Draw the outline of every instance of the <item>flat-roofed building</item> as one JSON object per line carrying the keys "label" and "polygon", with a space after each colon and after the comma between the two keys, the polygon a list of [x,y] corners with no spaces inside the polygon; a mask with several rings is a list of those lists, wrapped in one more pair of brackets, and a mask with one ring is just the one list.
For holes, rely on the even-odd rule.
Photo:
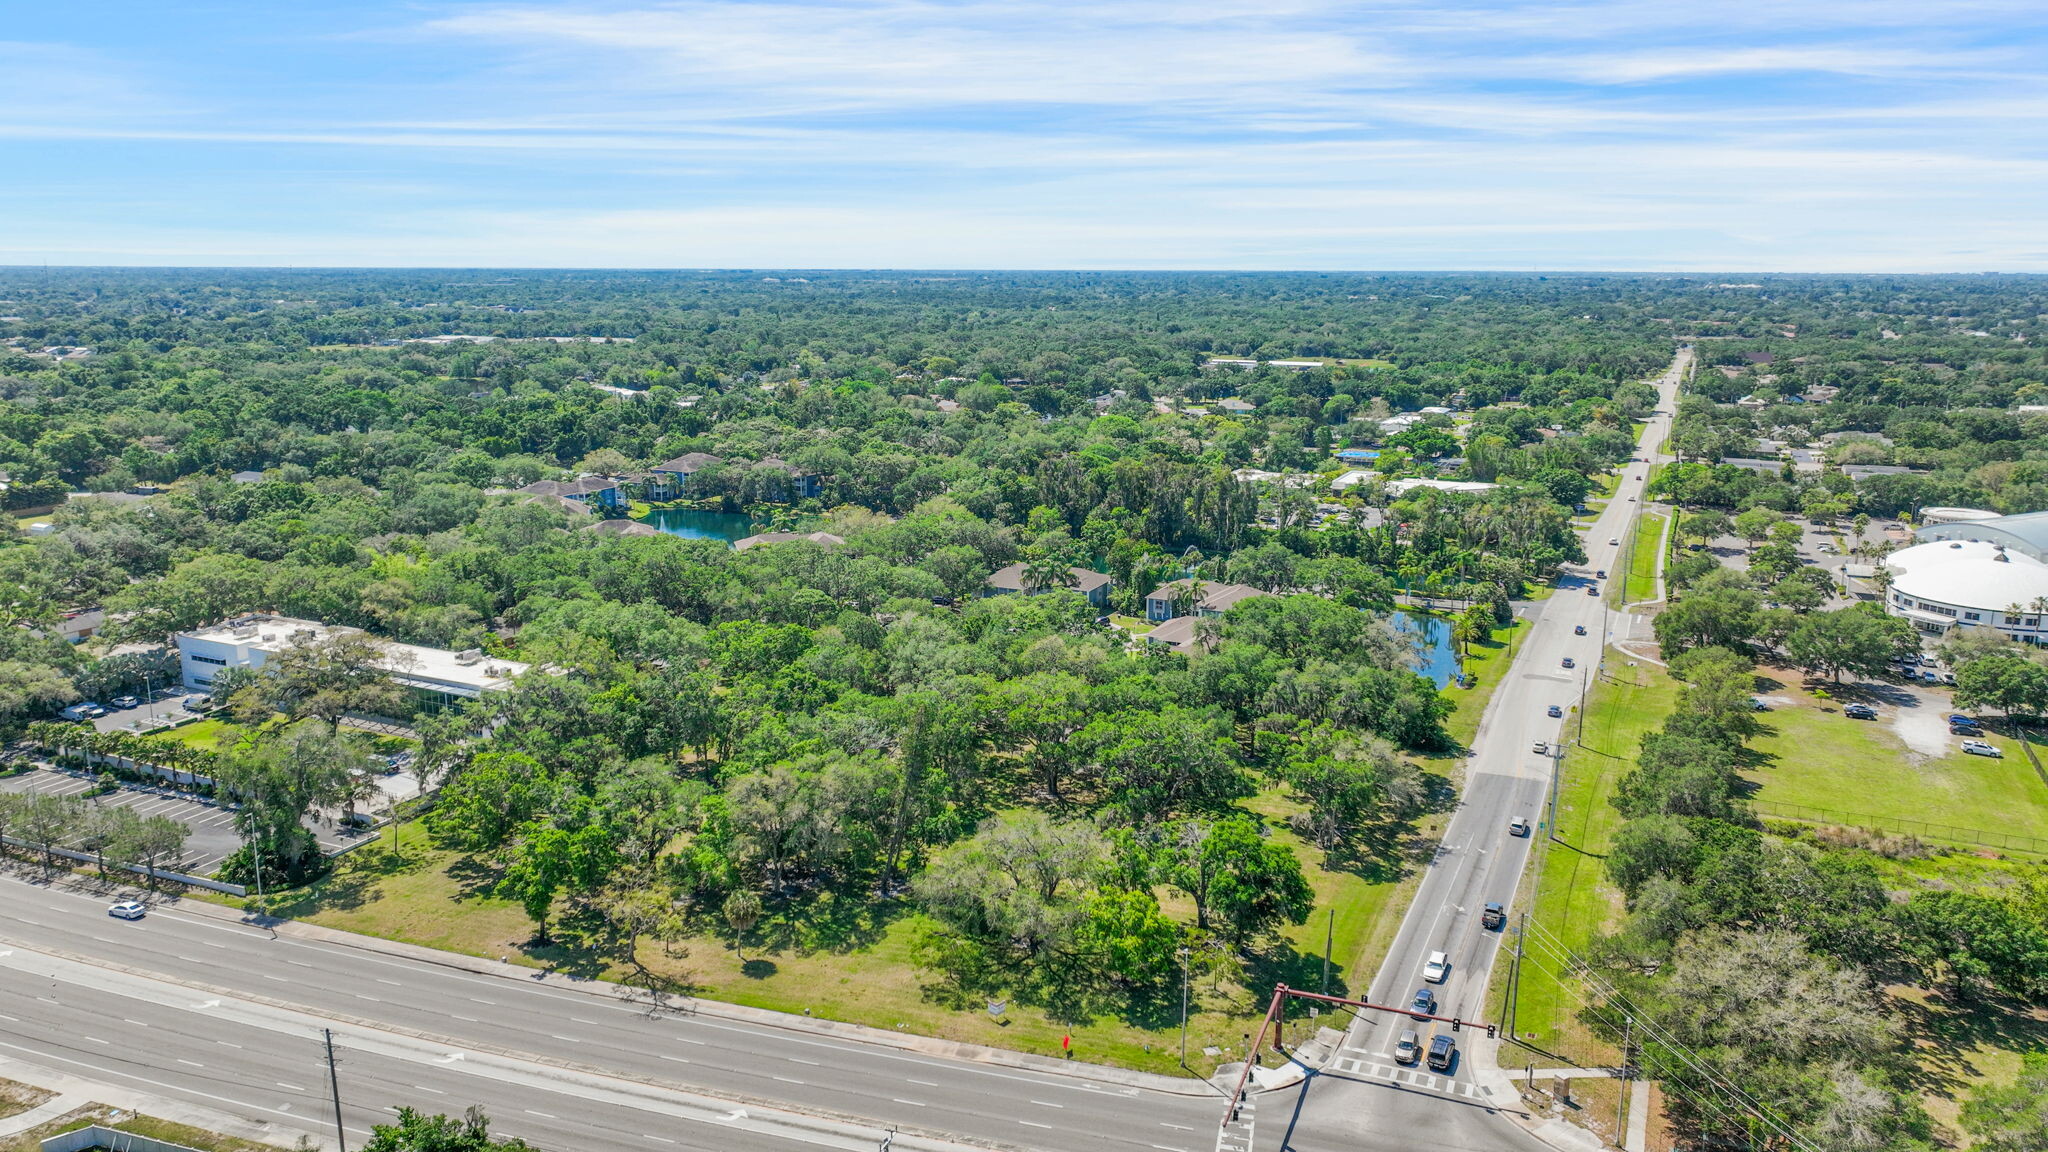
{"label": "flat-roofed building", "polygon": [[[183,682],[188,689],[209,690],[215,677],[228,668],[261,669],[270,659],[295,648],[315,646],[335,637],[367,634],[359,629],[270,614],[251,614],[175,635]],[[377,663],[394,682],[415,692],[423,710],[434,710],[491,692],[506,690],[533,665],[486,655],[479,649],[452,651],[373,638],[385,655]]]}

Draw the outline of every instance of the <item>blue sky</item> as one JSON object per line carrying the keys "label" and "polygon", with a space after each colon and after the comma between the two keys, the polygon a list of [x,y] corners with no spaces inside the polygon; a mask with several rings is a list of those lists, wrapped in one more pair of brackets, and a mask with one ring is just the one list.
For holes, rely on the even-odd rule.
{"label": "blue sky", "polygon": [[796,0],[657,3],[103,2],[13,5],[0,29],[0,263],[765,267],[1892,270],[2048,270],[2048,4],[2040,0],[1328,3],[1311,0]]}

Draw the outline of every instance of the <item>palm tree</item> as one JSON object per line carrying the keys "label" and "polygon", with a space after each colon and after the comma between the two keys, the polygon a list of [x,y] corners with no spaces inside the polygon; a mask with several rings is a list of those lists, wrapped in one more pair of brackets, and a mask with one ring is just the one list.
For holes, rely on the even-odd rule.
{"label": "palm tree", "polygon": [[1072,586],[1078,582],[1076,574],[1062,558],[1041,552],[1028,557],[1025,562],[1022,582],[1027,590],[1034,593],[1046,591],[1052,588]]}

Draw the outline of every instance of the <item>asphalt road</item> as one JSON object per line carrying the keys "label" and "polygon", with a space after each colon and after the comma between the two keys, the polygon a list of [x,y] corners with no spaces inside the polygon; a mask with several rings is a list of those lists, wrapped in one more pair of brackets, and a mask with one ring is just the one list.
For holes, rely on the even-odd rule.
{"label": "asphalt road", "polygon": [[[864,1118],[877,1133],[893,1124],[1000,1146],[1065,1150],[1207,1150],[1220,1111],[1214,1097],[1177,1096],[1065,1075],[1001,1067],[720,1018],[648,1011],[606,996],[478,974],[338,944],[284,936],[199,914],[160,908],[136,924],[109,918],[104,899],[7,879],[0,884],[0,947],[111,960],[177,984],[195,1002],[227,992],[259,997],[305,1014],[432,1034],[449,1050],[498,1051],[573,1062],[630,1079],[700,1091],[749,1107],[786,1107],[820,1115]],[[605,1147],[586,1138],[568,1139],[525,1113],[530,1107],[566,1124],[592,1123],[610,1114],[596,1103],[564,1099],[547,1106],[496,1107],[481,1085],[445,1089],[445,1098],[419,1093],[392,1095],[393,1078],[380,1071],[365,1082],[344,1083],[344,1098],[366,1116],[389,1103],[416,1103],[457,1111],[471,1102],[483,1102],[509,1133],[564,1152]],[[177,1074],[182,1058],[212,1064],[215,1037],[131,1028],[119,1013],[105,1012],[94,1035],[107,1042],[96,1064],[67,1069],[88,1077],[132,1075],[109,1057],[148,1046],[151,1068]],[[77,1049],[75,1031],[2,1006],[16,1055]],[[233,1097],[237,1113],[290,1101]],[[301,1082],[280,1076],[254,1078],[250,1083]],[[200,1088],[172,1078],[181,1092]]]}
{"label": "asphalt road", "polygon": [[[1620,546],[1644,497],[1650,463],[1625,465],[1616,493],[1586,532],[1587,565],[1563,576],[1554,595],[1541,602],[1503,683],[1494,694],[1474,740],[1461,800],[1366,1000],[1404,1009],[1418,989],[1431,986],[1439,1001],[1438,1015],[1481,1022],[1492,966],[1508,935],[1481,927],[1480,912],[1489,900],[1510,906],[1536,839],[1547,834],[1545,802],[1559,744],[1573,736],[1574,709],[1622,624],[1600,596],[1585,595],[1600,569],[1621,580]],[[1451,1029],[1398,1014],[1360,1012],[1348,1024],[1344,1045],[1327,1073],[1259,1101],[1250,1144],[1226,1138],[1221,1148],[1284,1148],[1292,1152],[1393,1152],[1415,1148],[1504,1152],[1546,1148],[1493,1109],[1518,1102],[1493,1098],[1473,1075],[1473,1039],[1484,1037],[1484,1025],[1457,1033],[1459,1056],[1447,1075],[1397,1065],[1392,1054],[1400,1030],[1413,1028],[1426,1048],[1432,1034]],[[1644,438],[1651,462],[1661,461],[1685,356],[1683,351],[1659,381],[1660,405]],[[1422,972],[1431,952],[1445,952],[1452,963],[1443,984],[1426,984]],[[1537,827],[1529,838],[1510,836],[1508,822],[1519,815]],[[1546,716],[1550,705],[1560,706],[1563,718]]]}
{"label": "asphalt road", "polygon": [[[0,1050],[96,1078],[314,1132],[331,1123],[320,1089],[319,1026],[337,1029],[345,1123],[356,1134],[400,1103],[453,1113],[480,1102],[504,1132],[562,1152],[667,1147],[745,1152],[800,1147],[874,1147],[891,1124],[1002,1147],[1076,1152],[1286,1147],[1297,1152],[1533,1152],[1543,1147],[1497,1114],[1463,1062],[1447,1076],[1380,1072],[1402,1017],[1362,1017],[1352,1025],[1333,1072],[1257,1101],[1255,1132],[1218,1134],[1219,1101],[963,1060],[716,1017],[659,1013],[599,995],[473,973],[334,943],[282,936],[204,915],[161,909],[137,924],[107,918],[101,898],[0,879]],[[1477,1018],[1501,936],[1478,927],[1480,905],[1511,898],[1532,842],[1506,835],[1511,815],[1538,816],[1552,763],[1531,745],[1560,738],[1564,722],[1543,716],[1546,705],[1575,703],[1582,678],[1559,662],[1597,663],[1609,622],[1601,601],[1568,576],[1534,623],[1479,729],[1462,800],[1369,996],[1376,1003],[1406,1003],[1429,951],[1447,951],[1453,968],[1438,992],[1446,1014]],[[1615,548],[1647,467],[1635,467],[1589,533],[1590,567],[1618,570]],[[804,1117],[841,1117],[838,1129]],[[938,1146],[899,1138],[897,1148]],[[87,958],[131,966],[119,973]]]}

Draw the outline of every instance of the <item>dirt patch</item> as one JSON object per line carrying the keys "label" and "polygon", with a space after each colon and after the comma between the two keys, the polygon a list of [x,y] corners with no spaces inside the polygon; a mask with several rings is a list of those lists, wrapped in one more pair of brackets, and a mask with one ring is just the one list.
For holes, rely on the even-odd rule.
{"label": "dirt patch", "polygon": [[1895,709],[1891,725],[1893,730],[1913,753],[1928,759],[1939,759],[1948,753],[1949,733],[1944,715],[1929,706]]}
{"label": "dirt patch", "polygon": [[10,1080],[0,1079],[0,1118],[16,1115],[34,1108],[49,1100],[55,1094],[39,1087]]}

